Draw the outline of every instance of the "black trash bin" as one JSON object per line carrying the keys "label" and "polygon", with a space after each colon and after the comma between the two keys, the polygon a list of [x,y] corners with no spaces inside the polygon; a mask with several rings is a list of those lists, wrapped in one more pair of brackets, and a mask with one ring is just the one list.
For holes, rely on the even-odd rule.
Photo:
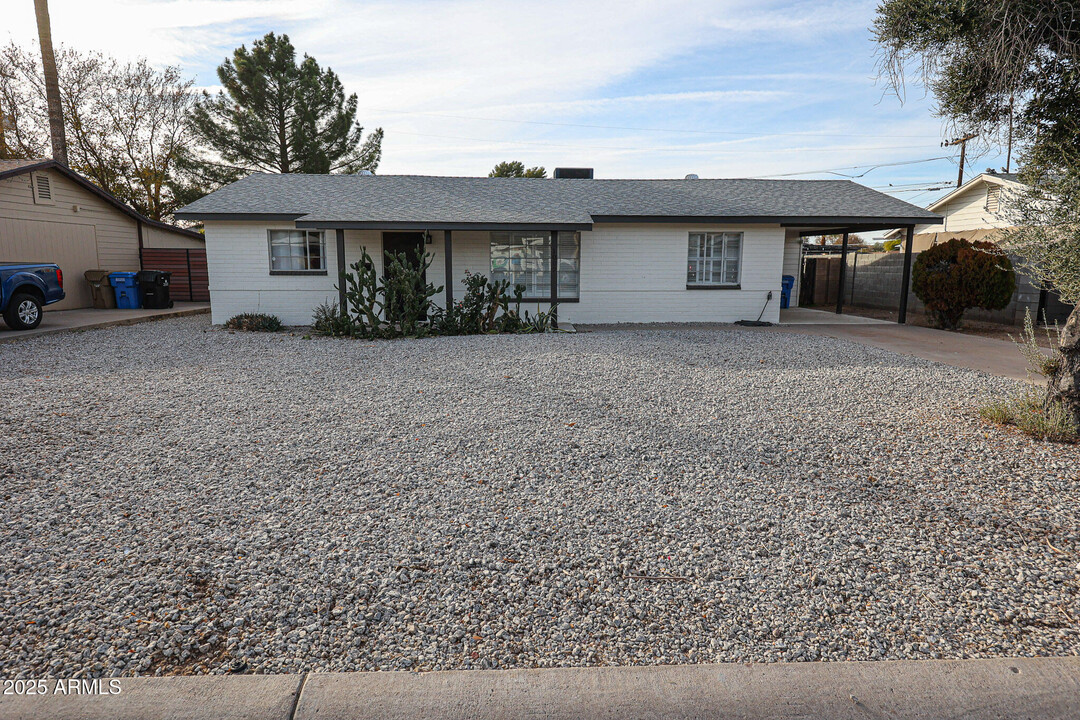
{"label": "black trash bin", "polygon": [[171,272],[151,270],[145,270],[137,273],[140,294],[143,308],[154,309],[172,308],[173,302],[170,298],[170,288]]}

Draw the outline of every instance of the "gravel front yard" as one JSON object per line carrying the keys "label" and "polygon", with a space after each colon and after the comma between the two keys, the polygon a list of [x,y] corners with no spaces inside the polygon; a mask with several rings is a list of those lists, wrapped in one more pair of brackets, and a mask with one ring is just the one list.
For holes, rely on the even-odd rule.
{"label": "gravel front yard", "polygon": [[238,660],[250,671],[429,669],[746,661],[1068,655],[1080,652],[1080,448],[1040,443],[980,422],[971,409],[980,398],[1013,383],[833,339],[733,329],[656,328],[559,335],[456,338],[374,343],[283,335],[230,334],[197,317],[0,345],[0,677],[222,672]]}

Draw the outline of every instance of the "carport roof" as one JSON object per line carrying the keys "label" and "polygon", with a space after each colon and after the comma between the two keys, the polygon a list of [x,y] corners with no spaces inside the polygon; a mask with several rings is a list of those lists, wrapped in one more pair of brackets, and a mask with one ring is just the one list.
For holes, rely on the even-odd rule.
{"label": "carport roof", "polygon": [[558,229],[589,229],[595,222],[749,222],[807,226],[898,226],[938,221],[938,215],[848,180],[697,179],[693,180],[638,180],[487,178],[467,177],[271,174],[258,173],[219,189],[174,213],[177,218],[193,220],[295,220],[300,227],[449,229],[460,228],[530,227]]}

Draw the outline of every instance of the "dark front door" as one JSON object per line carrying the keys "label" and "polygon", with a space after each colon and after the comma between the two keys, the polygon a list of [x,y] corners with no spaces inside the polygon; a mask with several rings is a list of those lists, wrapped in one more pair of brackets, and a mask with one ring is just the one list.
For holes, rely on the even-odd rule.
{"label": "dark front door", "polygon": [[424,242],[425,238],[423,232],[383,232],[384,263],[384,276],[386,267],[389,263],[385,255],[395,255],[403,252],[412,264],[419,266],[424,252]]}

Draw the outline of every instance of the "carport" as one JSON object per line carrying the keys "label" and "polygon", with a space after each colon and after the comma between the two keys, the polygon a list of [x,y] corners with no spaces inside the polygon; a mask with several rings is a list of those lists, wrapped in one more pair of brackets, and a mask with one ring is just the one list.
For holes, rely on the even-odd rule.
{"label": "carport", "polygon": [[[897,218],[887,222],[851,222],[845,223],[814,225],[800,224],[793,229],[797,230],[800,238],[811,236],[838,234],[842,236],[842,248],[840,257],[839,282],[835,310],[836,315],[843,314],[845,277],[850,236],[854,233],[896,229],[901,228],[905,230],[904,257],[901,286],[899,295],[897,324],[906,324],[912,257],[913,238],[915,225],[910,218]],[[801,282],[801,274],[796,282]]]}

